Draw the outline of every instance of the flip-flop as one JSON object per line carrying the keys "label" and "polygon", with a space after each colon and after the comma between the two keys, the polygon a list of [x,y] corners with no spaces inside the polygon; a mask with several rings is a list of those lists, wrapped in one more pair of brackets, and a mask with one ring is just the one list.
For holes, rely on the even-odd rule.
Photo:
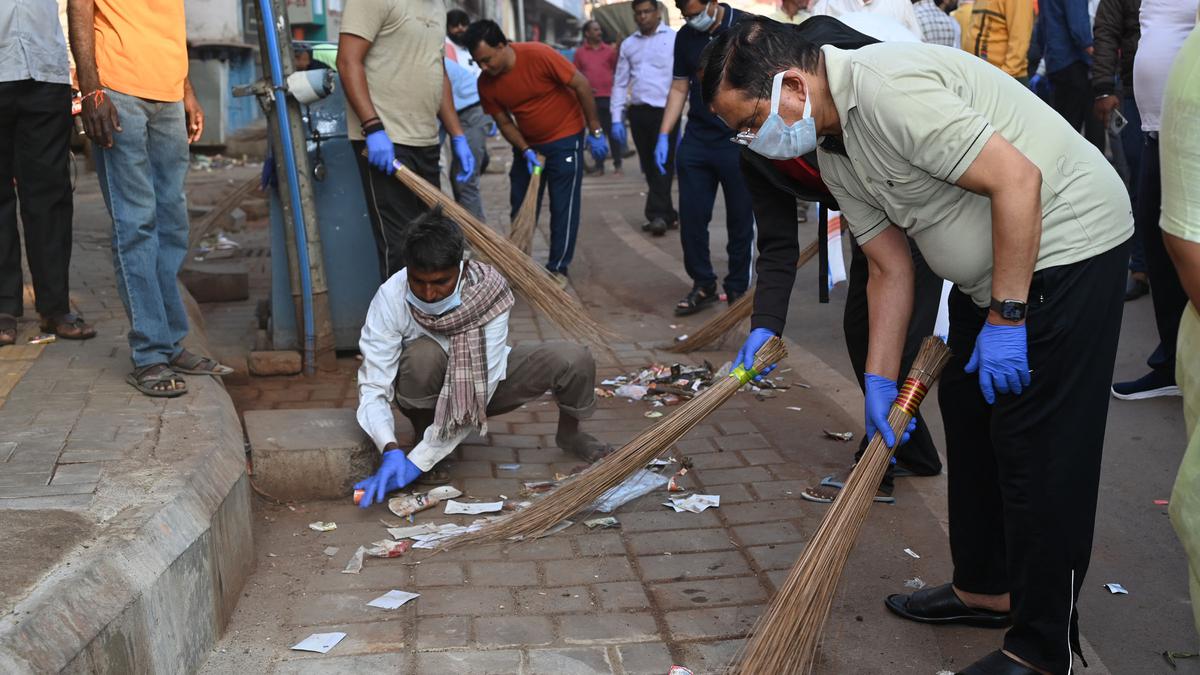
{"label": "flip-flop", "polygon": [[967,607],[954,591],[951,584],[945,584],[941,586],[924,588],[911,594],[894,594],[887,597],[884,605],[896,615],[912,621],[930,624],[958,624],[986,628],[1005,628],[1011,625],[1011,614],[1006,612],[997,612]]}
{"label": "flip-flop", "polygon": [[[810,492],[811,488],[807,488],[800,493],[801,498],[808,501],[816,503],[828,504],[833,502],[834,498],[827,498]],[[873,500],[878,503],[893,504],[896,502],[895,496],[880,494],[877,489],[877,493]],[[826,487],[833,487],[831,486],[823,486]]]}
{"label": "flip-flop", "polygon": [[844,488],[844,482],[836,479],[836,475],[832,474],[821,479],[819,485],[840,490]]}

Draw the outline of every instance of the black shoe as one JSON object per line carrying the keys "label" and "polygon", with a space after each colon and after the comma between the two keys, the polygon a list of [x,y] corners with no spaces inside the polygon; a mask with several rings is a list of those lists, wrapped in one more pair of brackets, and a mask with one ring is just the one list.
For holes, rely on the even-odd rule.
{"label": "black shoe", "polygon": [[932,624],[958,624],[986,628],[1005,628],[1011,624],[1011,614],[967,607],[955,593],[950,583],[935,587],[929,587],[916,591],[910,595],[896,594],[888,596],[885,601],[885,606],[891,611],[901,617],[916,622]]}
{"label": "black shoe", "polygon": [[664,236],[667,230],[667,223],[662,219],[656,217],[647,224],[647,231],[649,231],[652,236],[659,237]]}
{"label": "black shoe", "polygon": [[1131,274],[1128,280],[1124,298],[1125,301],[1132,301],[1147,295],[1150,291],[1149,283],[1144,279],[1144,273],[1141,277]]}
{"label": "black shoe", "polygon": [[980,659],[964,669],[956,673],[956,675],[1039,675],[1037,671],[1015,661],[1001,651],[997,650]]}
{"label": "black shoe", "polygon": [[732,306],[734,304],[744,295],[744,292],[736,292],[726,291],[726,298],[728,305]]}
{"label": "black shoe", "polygon": [[1153,370],[1137,380],[1114,383],[1111,388],[1112,395],[1116,398],[1123,400],[1137,400],[1168,396],[1181,396],[1181,391],[1176,382],[1173,373],[1157,370]]}
{"label": "black shoe", "polygon": [[706,288],[698,287],[694,287],[685,298],[678,302],[674,311],[677,316],[684,316],[696,313],[710,306],[719,299],[716,290],[716,286]]}

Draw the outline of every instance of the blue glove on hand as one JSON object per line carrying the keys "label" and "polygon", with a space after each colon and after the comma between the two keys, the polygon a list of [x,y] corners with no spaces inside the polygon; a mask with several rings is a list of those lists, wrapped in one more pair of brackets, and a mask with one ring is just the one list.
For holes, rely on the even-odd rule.
{"label": "blue glove on hand", "polygon": [[586,137],[589,150],[594,160],[598,163],[602,162],[608,155],[608,145],[605,136],[596,137],[589,134]]}
{"label": "blue glove on hand", "polygon": [[467,182],[475,171],[475,159],[464,134],[451,137],[453,152],[459,161],[462,171],[454,178],[457,182],[462,183]]}
{"label": "blue glove on hand", "polygon": [[996,391],[1003,394],[1020,394],[1030,383],[1030,373],[1027,360],[1027,333],[1025,325],[998,325],[986,322],[978,335],[972,356],[965,368],[966,373],[978,372],[980,389],[988,404],[994,404]]}
{"label": "blue glove on hand", "polygon": [[402,450],[396,449],[383,452],[381,467],[375,474],[355,484],[353,488],[365,490],[359,503],[359,508],[366,508],[375,503],[383,503],[388,493],[406,486],[414,481],[424,472],[411,462]]}
{"label": "blue glove on hand", "polygon": [[485,132],[485,135],[490,138],[491,137],[495,137],[499,132],[497,124],[493,120],[490,124]]}
{"label": "blue glove on hand", "polygon": [[615,142],[623,145],[625,141],[627,134],[624,124],[620,121],[614,121],[611,126],[611,136]]}
{"label": "blue glove on hand", "polygon": [[[740,349],[732,365],[736,369],[739,365],[750,371],[753,367],[756,353],[769,339],[776,336],[771,330],[764,328],[754,328]],[[754,380],[761,380],[761,376],[769,373],[776,368],[776,363],[763,370]]]}
{"label": "blue glove on hand", "polygon": [[660,133],[657,139],[654,151],[654,159],[656,166],[662,175],[667,175],[666,165],[669,155],[669,135]]}
{"label": "blue glove on hand", "polygon": [[373,132],[366,137],[366,144],[369,164],[375,168],[390,175],[395,171],[394,165],[395,157],[394,146],[384,130],[379,130]]}
{"label": "blue glove on hand", "polygon": [[[877,432],[882,434],[888,448],[896,448],[895,435],[888,422],[888,416],[893,403],[898,395],[897,383],[887,378],[867,372],[864,379],[865,389],[865,422],[868,441],[872,440]],[[910,422],[900,440],[900,444],[907,442],[911,434],[916,428],[916,421],[914,417]]]}
{"label": "blue glove on hand", "polygon": [[538,160],[536,152],[532,149],[528,149],[524,151],[523,155],[527,163],[527,170],[530,175],[532,175],[534,171],[534,167],[543,167],[542,163]]}

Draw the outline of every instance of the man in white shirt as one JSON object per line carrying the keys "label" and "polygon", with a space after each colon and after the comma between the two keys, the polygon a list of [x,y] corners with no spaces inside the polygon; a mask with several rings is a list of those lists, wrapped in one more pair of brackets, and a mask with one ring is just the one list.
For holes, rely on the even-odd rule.
{"label": "man in white shirt", "polygon": [[[922,28],[913,8],[911,0],[816,0],[809,5],[808,10],[813,16],[826,15],[841,19],[847,15],[862,13],[876,14],[893,19],[901,23],[919,39],[923,39]],[[843,21],[856,29],[862,31],[860,27],[849,21]]]}
{"label": "man in white shirt", "polygon": [[[487,434],[487,416],[504,414],[552,390],[561,412],[555,438],[557,446],[589,462],[598,461],[611,449],[580,429],[580,419],[590,416],[595,406],[595,362],[584,345],[559,340],[510,348],[507,344],[509,314],[514,300],[506,280],[491,265],[463,259],[464,241],[459,227],[437,209],[413,222],[406,244],[408,266],[387,279],[373,298],[359,341],[363,362],[358,373],[359,401],[357,420],[383,454],[380,470],[354,486],[365,491],[359,505],[365,508],[430,471],[472,433]],[[416,444],[406,456],[396,440],[392,400],[413,425]],[[449,482],[435,472],[426,482]]]}

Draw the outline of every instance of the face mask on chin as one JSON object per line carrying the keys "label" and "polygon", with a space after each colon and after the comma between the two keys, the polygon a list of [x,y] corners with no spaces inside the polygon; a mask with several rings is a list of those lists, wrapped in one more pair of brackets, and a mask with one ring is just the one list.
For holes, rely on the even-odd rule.
{"label": "face mask on chin", "polygon": [[711,16],[708,12],[709,5],[706,5],[704,9],[699,13],[687,19],[687,24],[700,32],[707,32],[713,25],[716,21],[716,9]]}
{"label": "face mask on chin", "polygon": [[445,298],[434,302],[427,302],[422,300],[413,293],[411,286],[407,286],[406,300],[411,306],[425,314],[432,316],[440,316],[462,305],[461,292],[464,262],[460,262],[458,279],[454,291]]}
{"label": "face mask on chin", "polygon": [[817,149],[818,139],[814,119],[811,114],[811,92],[805,82],[805,103],[801,119],[792,125],[786,124],[779,112],[779,108],[785,71],[775,75],[773,80],[769,114],[754,138],[748,145],[750,150],[765,157],[782,160],[800,157]]}

